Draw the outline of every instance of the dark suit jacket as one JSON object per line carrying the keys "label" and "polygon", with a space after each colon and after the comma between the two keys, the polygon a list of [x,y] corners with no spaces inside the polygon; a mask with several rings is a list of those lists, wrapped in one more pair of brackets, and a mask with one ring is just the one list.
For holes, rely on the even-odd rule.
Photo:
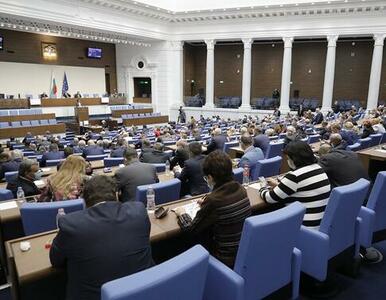
{"label": "dark suit jacket", "polygon": [[117,170],[114,175],[117,183],[117,187],[121,194],[120,200],[124,202],[127,201],[134,201],[135,199],[137,186],[155,183],[159,181],[156,173],[156,169],[153,165],[145,163],[139,162],[137,159],[126,166]]}
{"label": "dark suit jacket", "polygon": [[46,166],[46,162],[47,160],[51,160],[64,159],[64,152],[62,151],[58,151],[54,152],[47,152],[42,155],[42,158],[40,164],[41,167],[45,167]]}
{"label": "dark suit jacket", "polygon": [[7,184],[6,189],[11,190],[15,198],[17,197],[17,192],[18,186],[22,188],[26,197],[31,196],[37,195],[41,193],[39,189],[34,183],[34,182],[22,177],[18,176],[15,180],[12,181]]}
{"label": "dark suit jacket", "polygon": [[19,169],[20,163],[21,165],[21,160],[19,159],[15,160],[11,160],[7,162],[4,162],[1,166],[0,175],[2,180],[4,178],[4,174],[7,172],[18,171]]}
{"label": "dark suit jacket", "polygon": [[255,136],[253,140],[253,146],[259,148],[263,151],[264,155],[265,155],[268,149],[270,141],[269,137],[263,134],[258,134],[260,135]]}
{"label": "dark suit jacket", "polygon": [[153,265],[149,238],[150,232],[150,224],[147,212],[143,204],[139,202],[122,203],[114,201],[108,201],[84,210],[65,215],[59,219],[59,231],[52,244],[50,251],[50,259],[53,267],[67,267],[67,285],[66,300],[100,300],[100,288],[106,282],[132,274],[145,269]]}
{"label": "dark suit jacket", "polygon": [[141,157],[141,161],[145,163],[164,163],[169,159],[169,155],[168,154],[161,151],[155,150],[151,151],[147,151],[142,153]]}
{"label": "dark suit jacket", "polygon": [[189,152],[185,149],[177,149],[175,153],[175,156],[171,159],[170,164],[170,169],[172,170],[177,164],[182,168],[184,167],[185,161],[189,159]]}
{"label": "dark suit jacket", "polygon": [[111,157],[120,158],[118,157],[123,157],[123,155],[125,151],[125,147],[117,147],[117,148],[111,151],[110,156]]}
{"label": "dark suit jacket", "polygon": [[324,118],[322,113],[320,112],[317,114],[316,114],[312,121],[312,124],[320,124],[322,123]]}
{"label": "dark suit jacket", "polygon": [[204,155],[200,155],[189,159],[185,161],[185,165],[180,174],[177,174],[177,178],[181,181],[182,185],[181,192],[181,197],[187,194],[194,195],[199,195],[205,193],[209,191],[207,184],[203,178],[204,174],[203,175],[202,165],[205,158]]}
{"label": "dark suit jacket", "polygon": [[208,154],[216,150],[223,150],[225,142],[227,142],[227,137],[224,135],[213,136],[208,146],[207,147],[207,154]]}
{"label": "dark suit jacket", "polygon": [[351,151],[338,149],[332,149],[330,152],[320,158],[319,165],[323,168],[327,175],[330,181],[332,188],[343,185],[351,184],[361,178],[368,178],[368,175],[361,161],[356,153]]}
{"label": "dark suit jacket", "polygon": [[87,146],[83,151],[83,156],[85,157],[91,155],[101,155],[105,154],[104,151],[104,149],[96,145],[90,145],[92,146]]}
{"label": "dark suit jacket", "polygon": [[364,127],[363,132],[361,136],[362,139],[365,138],[369,137],[371,134],[375,134],[375,132],[373,128],[371,127]]}

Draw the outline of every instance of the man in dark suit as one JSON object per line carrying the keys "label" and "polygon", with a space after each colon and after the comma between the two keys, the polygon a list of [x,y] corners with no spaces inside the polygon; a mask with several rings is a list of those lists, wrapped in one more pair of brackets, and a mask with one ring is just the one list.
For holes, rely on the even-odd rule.
{"label": "man in dark suit", "polygon": [[10,160],[9,160],[6,162],[2,163],[1,167],[0,174],[1,179],[3,179],[6,172],[11,172],[20,170],[19,169],[19,167],[23,159],[23,155],[22,151],[15,149],[17,150],[12,150],[10,153]]}
{"label": "man in dark suit", "polygon": [[39,179],[38,175],[39,171],[39,166],[37,162],[29,159],[25,159],[20,163],[19,169],[18,176],[12,181],[8,183],[6,189],[11,190],[15,198],[17,197],[17,191],[18,187],[22,188],[26,197],[31,196],[37,195],[41,193],[39,189],[34,182],[35,180]]}
{"label": "man in dark suit", "polygon": [[42,158],[40,164],[43,167],[47,166],[46,165],[46,161],[49,160],[53,160],[64,159],[64,153],[63,151],[59,151],[59,148],[57,144],[56,143],[52,143],[49,147],[49,152],[47,152],[42,155]]}
{"label": "man in dark suit", "polygon": [[177,149],[175,152],[175,156],[171,159],[170,164],[170,170],[174,170],[173,169],[177,164],[182,168],[183,168],[186,160],[189,159],[189,154],[188,145],[186,141],[186,140],[181,139],[176,143]]}
{"label": "man in dark suit", "polygon": [[268,149],[270,141],[269,137],[264,134],[263,133],[263,129],[259,126],[257,126],[254,131],[255,133],[255,135],[253,139],[253,146],[262,150],[265,156]]}
{"label": "man in dark suit", "polygon": [[329,179],[332,188],[353,183],[362,178],[368,179],[368,175],[361,161],[356,153],[352,151],[340,149],[332,148],[327,144],[323,144],[320,149],[320,153],[326,153],[322,154],[319,160],[319,165],[323,168],[327,175]]}
{"label": "man in dark suit", "polygon": [[213,136],[210,143],[208,144],[207,149],[207,154],[208,154],[216,150],[220,150],[223,151],[224,145],[226,141],[227,143],[227,137],[224,135],[222,135],[222,132],[220,128],[216,128],[213,132]]}
{"label": "man in dark suit", "polygon": [[117,170],[114,175],[117,183],[117,187],[120,194],[120,199],[122,202],[131,201],[135,200],[137,186],[142,185],[151,184],[159,182],[155,166],[151,165],[152,164],[143,163],[138,160],[137,153],[135,149],[129,147],[126,149],[124,154],[126,166]]}
{"label": "man in dark suit", "polygon": [[58,221],[59,231],[52,244],[50,251],[50,260],[52,265],[59,268],[65,267],[67,271],[67,280],[66,299],[80,299],[95,300],[100,299],[100,288],[106,282],[132,274],[153,266],[150,243],[150,224],[147,212],[143,204],[135,201],[124,203],[118,202],[116,198],[116,187],[112,178],[107,176],[100,175],[92,178],[84,185],[83,195],[87,209],[75,212],[60,217]]}
{"label": "man in dark suit", "polygon": [[317,125],[322,123],[324,118],[322,113],[319,108],[316,108],[316,114],[313,119],[312,122],[312,124]]}
{"label": "man in dark suit", "polygon": [[169,161],[169,156],[168,154],[163,152],[163,144],[159,143],[155,143],[152,151],[143,152],[141,156],[141,161],[145,163],[165,163],[168,159]]}
{"label": "man in dark suit", "polygon": [[118,138],[116,147],[111,151],[110,156],[110,157],[117,158],[123,157],[124,152],[126,148],[125,146],[124,148],[124,141],[123,139],[119,139]]}
{"label": "man in dark suit", "polygon": [[83,157],[85,157],[85,158],[90,155],[104,155],[104,149],[95,144],[95,142],[91,140],[90,139],[87,143],[88,146],[83,150]]}
{"label": "man in dark suit", "polygon": [[174,170],[176,174],[176,178],[180,180],[182,185],[181,188],[181,197],[189,194],[193,196],[198,195],[209,192],[208,186],[204,178],[202,167],[205,157],[202,153],[202,147],[200,143],[196,142],[192,142],[189,145],[190,156],[191,155],[190,159],[186,160],[183,168],[181,171],[177,166]]}

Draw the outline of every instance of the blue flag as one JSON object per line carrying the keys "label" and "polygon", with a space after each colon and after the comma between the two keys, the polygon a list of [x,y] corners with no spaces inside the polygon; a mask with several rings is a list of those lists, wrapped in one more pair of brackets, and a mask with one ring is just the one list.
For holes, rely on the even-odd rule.
{"label": "blue flag", "polygon": [[62,89],[62,96],[64,96],[64,94],[68,92],[69,88],[66,74],[64,71],[64,75]]}

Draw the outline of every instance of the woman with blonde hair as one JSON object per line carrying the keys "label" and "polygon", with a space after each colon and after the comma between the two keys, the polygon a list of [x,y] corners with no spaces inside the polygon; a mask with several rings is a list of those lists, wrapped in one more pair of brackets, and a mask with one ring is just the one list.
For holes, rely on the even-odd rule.
{"label": "woman with blonde hair", "polygon": [[46,187],[41,196],[40,201],[57,201],[75,199],[79,198],[81,194],[83,182],[85,178],[86,174],[87,163],[82,156],[69,155],[66,159],[62,164],[58,172],[52,175],[47,179],[47,183]]}

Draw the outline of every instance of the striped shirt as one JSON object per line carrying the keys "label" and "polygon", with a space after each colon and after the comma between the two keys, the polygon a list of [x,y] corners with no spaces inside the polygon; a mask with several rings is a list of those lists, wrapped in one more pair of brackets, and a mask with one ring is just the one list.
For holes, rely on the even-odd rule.
{"label": "striped shirt", "polygon": [[260,190],[260,194],[263,200],[269,203],[275,203],[279,202],[287,204],[298,201],[306,207],[306,212],[302,224],[310,228],[319,229],[320,224],[324,214],[324,212],[328,202],[331,190],[330,184],[327,176],[323,169],[319,165],[315,163],[287,173],[277,186],[273,189],[263,188]]}

